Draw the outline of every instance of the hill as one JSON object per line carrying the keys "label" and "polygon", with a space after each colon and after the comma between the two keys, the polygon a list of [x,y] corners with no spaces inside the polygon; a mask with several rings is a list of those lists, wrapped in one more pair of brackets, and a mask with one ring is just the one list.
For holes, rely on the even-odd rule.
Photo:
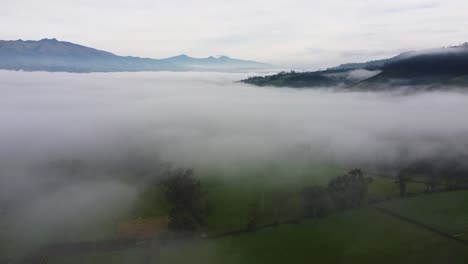
{"label": "hill", "polygon": [[454,79],[462,77],[468,74],[468,46],[465,44],[460,46],[438,49],[427,50],[419,52],[412,52],[405,58],[385,64],[381,69],[383,72],[366,81],[365,84],[384,83],[389,83],[393,82],[393,85],[433,85],[450,83]]}
{"label": "hill", "polygon": [[177,56],[164,59],[156,59],[127,56],[121,56],[108,52],[76,44],[69,42],[59,41],[55,39],[44,39],[37,41],[25,41],[21,40],[11,41],[6,41],[0,40],[0,69],[11,70],[40,71],[63,72],[110,72],[133,71],[242,71],[264,69],[269,65],[252,61],[233,59],[226,56],[202,58],[195,58],[184,55]]}
{"label": "hill", "polygon": [[282,72],[274,75],[266,76],[256,76],[243,80],[243,82],[260,86],[270,86],[304,88],[315,87],[337,87],[349,89],[362,89],[391,88],[399,86],[422,86],[436,89],[442,86],[450,86],[467,87],[468,65],[468,44],[464,44],[445,48],[407,52],[388,59],[372,61],[361,63],[353,63],[343,64],[323,71],[307,72]]}

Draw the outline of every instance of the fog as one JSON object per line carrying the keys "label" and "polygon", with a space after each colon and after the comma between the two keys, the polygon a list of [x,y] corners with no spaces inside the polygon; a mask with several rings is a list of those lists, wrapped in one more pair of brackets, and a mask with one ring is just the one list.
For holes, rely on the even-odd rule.
{"label": "fog", "polygon": [[[453,157],[465,157],[468,153],[468,94],[459,91],[411,93],[393,92],[342,92],[332,89],[295,89],[252,86],[237,82],[250,74],[202,73],[109,73],[101,74],[35,73],[0,71],[0,199],[18,205],[15,215],[49,226],[54,223],[68,222],[75,217],[96,220],[108,210],[125,211],[130,207],[138,191],[135,186],[115,178],[120,175],[127,177],[142,175],[163,163],[169,163],[176,167],[215,168],[221,171],[228,171],[238,167],[288,163],[298,159],[347,167],[390,167],[413,160],[438,156]],[[70,172],[70,167],[79,166],[78,172]]]}
{"label": "fog", "polygon": [[336,73],[326,74],[324,75],[331,77],[336,77],[343,78],[347,80],[355,82],[362,81],[377,75],[378,74],[382,72],[379,70],[372,71],[363,69],[356,69],[358,70],[353,70],[349,71]]}

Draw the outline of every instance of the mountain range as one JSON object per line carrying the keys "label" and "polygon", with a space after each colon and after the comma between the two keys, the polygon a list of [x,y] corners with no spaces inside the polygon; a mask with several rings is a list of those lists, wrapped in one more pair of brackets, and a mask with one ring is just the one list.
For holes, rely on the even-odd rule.
{"label": "mountain range", "polygon": [[361,63],[350,63],[344,64],[321,71],[305,72],[282,72],[274,75],[264,76],[254,76],[244,80],[243,82],[260,86],[270,86],[303,88],[324,87],[339,87],[349,89],[371,89],[400,87],[405,86],[431,88],[437,89],[438,87],[447,86],[468,87],[468,43],[460,45],[442,48],[406,52],[387,59],[370,61]]}
{"label": "mountain range", "polygon": [[69,42],[61,41],[54,39],[43,39],[38,41],[29,41],[18,40],[8,41],[0,40],[0,69],[9,70],[40,71],[63,72],[117,72],[128,71],[132,72],[139,71],[232,71],[236,72],[241,71],[261,70],[270,67],[269,65],[253,61],[234,59],[226,56],[201,58],[195,58],[185,55],[181,55],[163,59],[156,59],[126,56],[121,56],[105,51],[99,50]]}

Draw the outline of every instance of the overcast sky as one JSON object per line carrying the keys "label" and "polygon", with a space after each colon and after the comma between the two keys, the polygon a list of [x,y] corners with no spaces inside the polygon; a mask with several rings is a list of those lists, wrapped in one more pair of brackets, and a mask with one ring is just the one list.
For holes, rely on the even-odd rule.
{"label": "overcast sky", "polygon": [[331,0],[325,1],[303,0],[238,0],[234,1],[208,0],[187,1],[181,0],[25,0],[1,0],[0,17],[0,39],[30,39],[57,38],[113,52],[117,54],[159,58],[185,53],[193,56],[226,55],[239,58],[250,59],[291,67],[320,68],[344,62],[383,58],[408,50],[453,45],[468,41],[468,0]]}

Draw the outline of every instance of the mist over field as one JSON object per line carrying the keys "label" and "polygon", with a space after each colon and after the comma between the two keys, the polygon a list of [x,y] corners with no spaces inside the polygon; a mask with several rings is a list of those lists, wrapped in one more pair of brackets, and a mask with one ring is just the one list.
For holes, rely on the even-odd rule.
{"label": "mist over field", "polygon": [[401,92],[362,92],[340,92],[331,90],[260,88],[236,82],[246,74],[198,73],[128,73],[95,74],[38,73],[0,72],[1,103],[0,161],[8,166],[41,163],[62,159],[101,163],[120,162],[129,158],[150,158],[155,155],[163,160],[181,165],[236,165],[240,162],[255,162],[279,158],[288,150],[307,149],[311,158],[341,162],[392,162],[402,158],[402,152],[409,158],[430,155],[443,150],[454,154],[466,152],[468,146],[459,142],[466,142],[468,127],[466,121],[468,94],[455,92],[433,92],[406,94]]}
{"label": "mist over field", "polygon": [[128,210],[138,190],[123,180],[116,180],[116,176],[136,177],[155,172],[151,169],[167,162],[173,166],[199,169],[212,168],[227,172],[243,167],[260,167],[269,164],[286,164],[300,160],[334,164],[345,167],[391,167],[414,160],[439,156],[461,158],[468,156],[468,94],[454,91],[444,92],[405,93],[400,90],[393,92],[341,92],[330,89],[298,89],[257,87],[237,82],[248,74],[204,73],[109,73],[77,74],[36,72],[32,73],[0,71],[0,201],[12,202],[19,207],[15,214],[23,219],[34,219],[34,224],[50,228],[52,223],[69,225],[75,217],[96,221],[108,211]]}

